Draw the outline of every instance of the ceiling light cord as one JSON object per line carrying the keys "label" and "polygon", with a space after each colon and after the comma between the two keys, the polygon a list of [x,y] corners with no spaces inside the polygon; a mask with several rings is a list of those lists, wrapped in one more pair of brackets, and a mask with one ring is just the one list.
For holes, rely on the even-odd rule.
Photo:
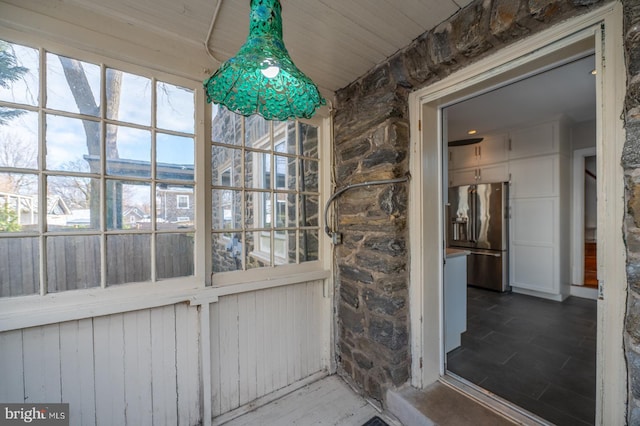
{"label": "ceiling light cord", "polygon": [[218,0],[214,13],[212,17],[207,35],[204,44],[205,49],[207,53],[212,59],[218,63],[221,63],[222,61],[215,57],[212,50],[209,45],[212,35],[219,13],[221,6],[223,0]]}

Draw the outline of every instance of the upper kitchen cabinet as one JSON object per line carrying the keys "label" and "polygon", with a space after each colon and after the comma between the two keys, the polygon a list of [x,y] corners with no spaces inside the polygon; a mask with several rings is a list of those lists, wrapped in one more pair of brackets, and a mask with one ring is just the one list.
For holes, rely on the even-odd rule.
{"label": "upper kitchen cabinet", "polygon": [[510,131],[509,133],[508,152],[508,157],[510,160],[537,156],[556,153],[568,150],[568,145],[560,142],[568,139],[564,133],[567,126],[560,120],[550,121]]}
{"label": "upper kitchen cabinet", "polygon": [[470,168],[505,161],[508,159],[506,150],[507,146],[507,134],[498,134],[484,137],[482,141],[478,143],[470,145],[449,147],[449,165],[450,169]]}
{"label": "upper kitchen cabinet", "polygon": [[481,142],[470,145],[449,147],[449,186],[453,186],[469,184],[497,182],[508,180],[508,168],[506,162],[508,158],[507,149],[507,143],[508,139],[506,134],[486,135]]}

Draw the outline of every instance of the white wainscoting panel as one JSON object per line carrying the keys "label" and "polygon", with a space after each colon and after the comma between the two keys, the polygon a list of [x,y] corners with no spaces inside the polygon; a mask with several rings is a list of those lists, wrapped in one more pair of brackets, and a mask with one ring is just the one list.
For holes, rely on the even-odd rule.
{"label": "white wainscoting panel", "polygon": [[29,328],[0,333],[0,398],[1,402],[28,403],[66,402],[70,404],[70,424],[78,425],[195,425],[200,423],[198,310],[184,303],[169,306]]}
{"label": "white wainscoting panel", "polygon": [[211,350],[212,415],[216,417],[246,405],[264,396],[300,381],[327,368],[323,361],[324,324],[327,299],[323,297],[323,280],[220,297],[218,302],[211,304],[210,326]]}

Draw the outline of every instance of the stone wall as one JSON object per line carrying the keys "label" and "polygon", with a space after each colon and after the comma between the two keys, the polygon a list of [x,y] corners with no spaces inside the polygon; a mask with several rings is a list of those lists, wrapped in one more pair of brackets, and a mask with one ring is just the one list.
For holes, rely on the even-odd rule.
{"label": "stone wall", "polygon": [[624,15],[625,47],[627,71],[627,93],[625,102],[626,138],[622,161],[625,171],[627,186],[627,212],[624,231],[627,244],[627,276],[629,288],[626,322],[625,342],[629,379],[628,424],[633,425],[640,424],[640,1],[624,1]]}
{"label": "stone wall", "polygon": [[[594,0],[477,0],[446,21],[416,39],[409,45],[353,83],[337,92],[334,132],[336,178],[340,188],[353,183],[405,176],[408,170],[409,129],[408,96],[410,92],[438,81],[455,71],[517,40],[547,28],[554,24],[601,6],[606,1]],[[373,398],[382,401],[385,389],[406,382],[410,376],[408,275],[409,257],[407,215],[407,184],[396,184],[348,191],[336,202],[339,230],[343,233],[344,243],[336,247],[338,328],[337,345],[339,372]],[[637,0],[629,0],[626,7],[627,45],[630,75],[636,75],[635,83],[631,82],[627,104],[629,124],[629,157],[638,160],[629,167],[629,183],[638,182],[636,198],[640,200],[640,162],[640,112],[638,108],[640,56],[638,45],[640,38]],[[630,307],[636,322],[630,322],[628,344],[640,349],[640,266],[636,268],[636,287],[639,298],[631,298]],[[640,397],[640,352],[629,350],[630,364],[635,363],[631,383],[634,397]],[[638,224],[631,219],[627,225],[637,231],[637,259],[640,257],[640,202],[638,206]]]}

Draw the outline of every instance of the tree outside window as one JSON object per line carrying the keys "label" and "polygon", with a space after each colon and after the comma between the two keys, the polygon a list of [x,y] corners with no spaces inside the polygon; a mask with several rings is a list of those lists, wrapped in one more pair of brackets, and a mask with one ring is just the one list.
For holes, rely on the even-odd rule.
{"label": "tree outside window", "polygon": [[[10,253],[6,266],[0,263],[0,296],[13,296],[111,285],[168,278],[193,274],[193,229],[164,222],[154,207],[158,196],[169,187],[194,192],[194,95],[192,90],[108,66],[89,63],[36,48],[0,41],[0,209],[12,226],[0,226],[0,251]],[[182,256],[182,270],[164,267],[174,256]],[[41,250],[41,243],[46,254],[45,276],[40,276]]]}

